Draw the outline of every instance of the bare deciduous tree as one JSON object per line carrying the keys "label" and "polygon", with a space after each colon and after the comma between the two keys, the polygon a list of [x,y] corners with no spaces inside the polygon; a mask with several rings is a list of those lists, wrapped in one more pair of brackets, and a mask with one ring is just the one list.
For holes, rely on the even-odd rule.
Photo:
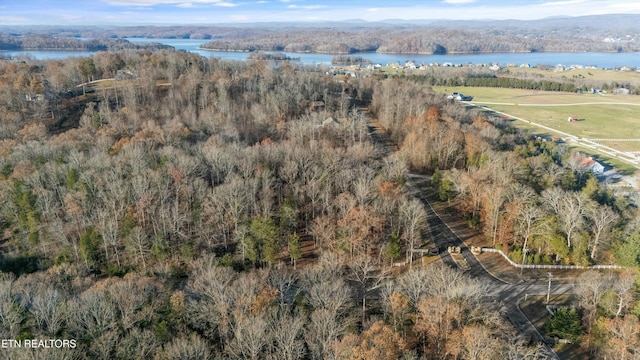
{"label": "bare deciduous tree", "polygon": [[6,338],[15,338],[18,334],[23,316],[21,314],[23,306],[17,299],[13,289],[13,285],[14,279],[12,275],[8,274],[0,274],[0,322],[2,334]]}
{"label": "bare deciduous tree", "polygon": [[542,221],[544,214],[542,208],[533,202],[528,201],[523,203],[518,212],[516,219],[516,227],[517,231],[523,240],[523,245],[522,249],[523,257],[523,265],[525,261],[528,249],[527,247],[530,237],[539,234],[544,228]]}
{"label": "bare deciduous tree", "polygon": [[157,360],[208,360],[213,358],[213,355],[210,349],[210,345],[206,341],[196,334],[193,333],[187,337],[187,336],[176,337],[169,343],[163,346],[162,350],[157,353],[154,359]]}
{"label": "bare deciduous tree", "polygon": [[366,301],[368,293],[381,287],[383,283],[388,277],[388,272],[386,271],[368,255],[363,255],[351,262],[349,267],[350,271],[350,279],[359,285],[362,301],[362,323],[365,324],[366,305]]}
{"label": "bare deciduous tree", "polygon": [[591,259],[595,260],[601,247],[606,245],[606,240],[608,240],[608,232],[611,228],[618,220],[619,216],[613,209],[608,206],[594,206],[589,208],[588,215],[593,225],[591,226],[593,235],[592,240],[590,245],[591,249]]}
{"label": "bare deciduous tree", "polygon": [[417,242],[420,238],[420,231],[426,228],[426,213],[424,209],[424,205],[417,199],[406,199],[400,203],[399,209],[400,221],[403,225],[404,229],[404,237],[408,244],[407,260],[412,268],[413,257],[413,253]]}
{"label": "bare deciduous tree", "polygon": [[228,350],[239,358],[250,359],[257,359],[264,358],[267,345],[271,342],[269,336],[267,321],[261,316],[253,316],[242,316],[236,317],[233,330],[234,336],[229,346]]}
{"label": "bare deciduous tree", "polygon": [[589,204],[589,199],[583,194],[579,192],[570,192],[564,191],[556,187],[555,190],[545,190],[542,194],[543,202],[554,211],[561,229],[565,233],[567,241],[567,247],[571,248],[572,237],[575,233],[584,223],[586,214]]}
{"label": "bare deciduous tree", "polygon": [[78,337],[93,339],[99,338],[101,334],[114,330],[117,326],[117,312],[114,305],[105,292],[94,288],[90,288],[84,292],[77,298],[70,302],[70,306],[74,308],[70,322],[71,328]]}
{"label": "bare deciduous tree", "polygon": [[63,296],[58,290],[48,285],[44,285],[37,289],[31,300],[31,306],[29,310],[34,316],[37,326],[44,331],[50,336],[55,336],[63,327],[67,315],[65,298]]}
{"label": "bare deciduous tree", "polygon": [[289,360],[293,360],[303,358],[305,354],[305,345],[302,337],[305,321],[303,317],[292,315],[284,311],[279,311],[278,316],[274,316],[269,322],[270,328],[270,335],[274,340],[272,352],[274,357],[278,359]]}
{"label": "bare deciduous tree", "polygon": [[588,270],[580,275],[576,280],[575,287],[575,292],[578,297],[580,306],[585,310],[585,317],[587,325],[590,326],[595,319],[597,311],[597,307],[606,291],[611,287],[611,278],[599,272],[592,270]]}

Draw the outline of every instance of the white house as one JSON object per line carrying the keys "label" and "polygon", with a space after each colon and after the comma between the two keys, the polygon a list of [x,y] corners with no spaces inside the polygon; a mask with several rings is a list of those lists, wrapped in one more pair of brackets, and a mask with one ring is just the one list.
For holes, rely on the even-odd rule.
{"label": "white house", "polygon": [[595,160],[591,157],[584,157],[581,163],[585,168],[596,174],[602,174],[605,170],[604,166],[597,161]]}

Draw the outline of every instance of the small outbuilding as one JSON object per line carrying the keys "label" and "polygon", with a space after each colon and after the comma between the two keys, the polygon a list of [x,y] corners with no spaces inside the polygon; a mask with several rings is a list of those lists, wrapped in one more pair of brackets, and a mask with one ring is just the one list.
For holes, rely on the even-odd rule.
{"label": "small outbuilding", "polygon": [[580,121],[580,117],[576,115],[572,115],[574,116],[569,116],[568,118],[568,122]]}

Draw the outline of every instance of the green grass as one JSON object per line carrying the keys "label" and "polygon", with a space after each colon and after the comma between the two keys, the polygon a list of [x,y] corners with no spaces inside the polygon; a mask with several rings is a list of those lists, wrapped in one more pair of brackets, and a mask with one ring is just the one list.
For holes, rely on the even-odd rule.
{"label": "green grass", "polygon": [[519,75],[517,76],[527,75],[532,79],[543,78],[558,81],[565,81],[568,79],[583,80],[587,82],[591,80],[595,82],[605,81],[606,82],[610,82],[614,81],[622,83],[635,82],[640,82],[640,73],[635,71],[623,71],[596,69],[579,69],[556,72],[552,70],[544,70],[536,68],[508,68],[505,75],[510,76]]}
{"label": "green grass", "polygon": [[[533,134],[545,134],[562,137],[567,136],[549,130],[528,122],[529,121],[573,135],[579,138],[600,139],[640,139],[640,96],[622,96],[566,93],[516,89],[473,87],[435,87],[434,90],[443,93],[449,93],[455,91],[474,96],[473,103],[526,120],[524,121],[514,120],[512,124]],[[596,152],[592,149],[571,146],[575,149],[595,156],[600,160],[627,174],[635,173],[637,169],[632,165]],[[621,151],[640,151],[640,142],[610,141],[602,144]],[[581,117],[580,121],[568,122],[567,118],[574,115]]]}
{"label": "green grass", "polygon": [[[500,111],[574,135],[580,138],[610,138],[617,139],[640,138],[640,120],[637,115],[640,111],[640,107],[629,105],[578,105],[566,107],[543,107],[496,105],[487,105],[491,108]],[[620,144],[632,145],[629,151],[640,151],[640,143],[626,143],[620,142]],[[568,122],[567,118],[574,115],[580,116],[580,121]]]}
{"label": "green grass", "polygon": [[[436,91],[447,93],[455,91],[474,96],[473,102],[511,115],[543,125],[583,138],[610,138],[617,139],[640,138],[640,96],[625,96],[563,93],[515,89],[471,87],[436,87]],[[640,142],[618,142],[606,144],[623,151],[640,151]],[[567,118],[574,115],[580,116],[581,120],[576,122],[568,122]],[[525,123],[516,123],[518,127]]]}

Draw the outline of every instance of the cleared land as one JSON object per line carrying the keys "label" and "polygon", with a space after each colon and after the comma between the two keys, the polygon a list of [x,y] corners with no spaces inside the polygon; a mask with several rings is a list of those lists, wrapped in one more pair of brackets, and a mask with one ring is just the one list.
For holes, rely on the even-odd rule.
{"label": "cleared land", "polygon": [[507,68],[502,72],[511,76],[516,75],[521,75],[530,76],[531,79],[545,79],[559,81],[565,81],[571,79],[577,82],[581,80],[590,81],[618,82],[622,84],[627,83],[636,84],[640,84],[640,72],[634,71],[607,70],[601,69],[574,69],[563,71],[557,71],[535,68]]}
{"label": "cleared land", "polygon": [[[640,139],[640,97],[627,95],[613,95],[581,94],[498,88],[440,87],[435,90],[445,93],[456,91],[474,96],[473,103],[479,105],[484,105],[496,110],[565,132],[580,138],[597,139]],[[607,141],[606,144],[622,151],[640,151],[640,141]],[[569,116],[577,116],[579,120],[571,122],[567,121]]]}
{"label": "cleared land", "polygon": [[[476,87],[433,87],[437,92],[450,93],[455,91],[474,96],[473,105],[510,115],[515,126],[528,130],[532,134],[545,134],[569,139],[568,143],[570,147],[594,156],[600,161],[614,168],[622,175],[630,175],[636,173],[639,167],[638,161],[633,158],[640,156],[640,102],[640,96],[597,94],[580,94],[517,89]],[[566,120],[571,116],[577,116],[580,120],[570,122]],[[593,141],[587,139],[600,139]]]}

